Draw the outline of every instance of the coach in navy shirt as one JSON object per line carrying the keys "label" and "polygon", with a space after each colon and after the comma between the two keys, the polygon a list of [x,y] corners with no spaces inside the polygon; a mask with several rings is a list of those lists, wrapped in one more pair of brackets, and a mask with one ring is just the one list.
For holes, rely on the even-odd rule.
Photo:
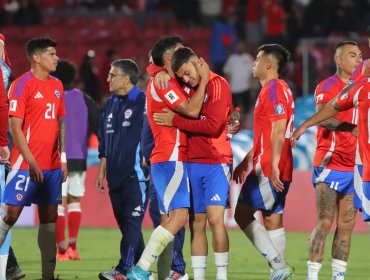
{"label": "coach in navy shirt", "polygon": [[140,141],[145,104],[145,93],[136,86],[139,76],[138,67],[134,61],[127,59],[120,59],[113,62],[107,78],[109,89],[113,94],[105,103],[102,114],[99,132],[99,152],[100,164],[96,184],[99,191],[104,192],[103,180],[106,175],[107,178],[109,193],[115,217],[122,234],[120,248],[121,258],[117,266],[113,269],[99,274],[99,279],[126,279],[124,275],[137,261],[145,247],[141,230],[141,225],[145,211],[147,187],[147,171],[141,165],[142,155],[140,151]]}

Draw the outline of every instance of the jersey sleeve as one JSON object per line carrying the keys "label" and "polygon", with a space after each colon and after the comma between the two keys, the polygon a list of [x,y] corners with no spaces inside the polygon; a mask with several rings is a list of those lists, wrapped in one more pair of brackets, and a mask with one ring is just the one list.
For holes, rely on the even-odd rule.
{"label": "jersey sleeve", "polygon": [[268,94],[268,100],[266,101],[267,109],[267,115],[272,124],[272,122],[282,119],[288,119],[288,106],[289,106],[287,98],[285,95],[284,90],[282,85],[275,80],[269,84],[268,90],[267,88]]}
{"label": "jersey sleeve", "polygon": [[225,81],[220,79],[215,79],[208,85],[206,90],[208,94],[209,102],[212,103],[208,107],[206,118],[198,120],[194,120],[185,118],[177,114],[173,119],[173,123],[176,127],[180,129],[188,132],[195,133],[212,137],[218,137],[223,130],[231,108],[230,107],[231,103],[224,99],[226,99],[228,95],[231,97],[230,89]]}
{"label": "jersey sleeve", "polygon": [[151,77],[153,77],[158,73],[162,71],[167,71],[162,67],[158,66],[152,63],[148,65],[146,69],[148,73]]}
{"label": "jersey sleeve", "polygon": [[332,95],[323,87],[325,87],[323,83],[320,83],[317,87],[314,94],[315,102],[316,105],[323,104],[327,103],[328,102],[332,99]]}
{"label": "jersey sleeve", "polygon": [[3,147],[8,145],[7,131],[8,129],[8,101],[6,93],[6,90],[3,78],[3,74],[1,70],[0,71],[0,147]]}
{"label": "jersey sleeve", "polygon": [[170,109],[174,111],[176,107],[182,103],[182,102],[187,101],[187,99],[183,91],[183,90],[177,82],[173,79],[171,79],[168,83],[168,88],[164,89],[160,89],[158,88],[154,85],[154,81],[152,82],[155,89],[160,98]]}
{"label": "jersey sleeve", "polygon": [[29,98],[29,90],[27,84],[28,83],[22,84],[19,80],[17,81],[12,83],[12,84],[9,91],[9,116],[17,117],[24,120],[26,105]]}

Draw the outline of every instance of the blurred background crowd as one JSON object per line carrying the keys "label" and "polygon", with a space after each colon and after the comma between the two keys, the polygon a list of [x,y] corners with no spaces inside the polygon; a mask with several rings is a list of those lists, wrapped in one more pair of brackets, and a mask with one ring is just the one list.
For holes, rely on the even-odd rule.
{"label": "blurred background crowd", "polygon": [[0,32],[6,36],[8,49],[13,65],[13,78],[27,70],[28,64],[24,50],[24,43],[33,36],[48,35],[59,43],[57,49],[60,58],[70,60],[79,67],[79,77],[76,83],[99,104],[103,103],[108,94],[106,77],[110,67],[110,62],[118,57],[134,59],[140,67],[141,75],[139,86],[145,90],[148,79],[145,69],[148,63],[148,52],[155,41],[160,37],[167,34],[178,34],[183,36],[185,43],[192,48],[210,64],[211,69],[229,80],[233,94],[234,104],[241,107],[243,126],[249,128],[252,122],[248,115],[252,113],[255,99],[259,89],[259,83],[252,79],[252,66],[257,47],[264,43],[279,43],[285,45],[293,54],[285,77],[296,97],[311,95],[319,82],[336,71],[333,62],[333,49],[336,44],[344,39],[357,41],[366,58],[369,52],[365,31],[366,27],[370,22],[370,0],[188,0],[184,1],[162,0],[0,0]]}

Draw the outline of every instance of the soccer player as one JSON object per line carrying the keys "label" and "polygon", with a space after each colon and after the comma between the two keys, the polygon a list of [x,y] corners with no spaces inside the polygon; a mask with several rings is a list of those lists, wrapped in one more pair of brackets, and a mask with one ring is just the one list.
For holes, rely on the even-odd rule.
{"label": "soccer player", "polygon": [[145,93],[136,86],[139,78],[139,71],[135,62],[129,59],[119,59],[112,62],[108,75],[109,91],[114,94],[104,104],[99,131],[99,153],[100,163],[96,181],[96,187],[100,192],[104,192],[103,179],[107,176],[109,194],[115,218],[122,234],[120,245],[120,259],[116,267],[111,270],[99,273],[99,279],[126,279],[126,273],[136,263],[144,248],[144,242],[141,230],[141,226],[145,211],[147,191],[147,177],[146,170],[141,167],[140,141],[145,104]]}
{"label": "soccer player", "polygon": [[[57,217],[57,206],[61,201],[61,185],[67,176],[67,167],[66,162],[62,162],[59,154],[65,152],[65,131],[63,118],[64,112],[64,93],[62,83],[57,79],[49,75],[56,70],[58,59],[56,52],[56,42],[48,38],[33,38],[26,43],[26,52],[31,65],[31,70],[15,80],[11,85],[9,97],[10,101],[9,115],[10,121],[10,129],[14,144],[12,149],[10,165],[11,169],[8,175],[4,194],[5,212],[0,219],[0,244],[2,245],[8,232],[17,220],[24,206],[28,206],[32,203],[38,204],[39,220],[38,244],[41,252],[42,268],[42,280],[54,279],[56,248],[56,241],[55,224]],[[47,130],[48,136],[44,137]]]}
{"label": "soccer player", "polygon": [[[206,234],[206,225],[208,220],[213,236],[213,247],[217,272],[216,279],[227,279],[227,271],[229,260],[229,241],[224,222],[224,215],[225,207],[229,206],[229,182],[231,177],[232,159],[232,152],[230,144],[230,140],[227,136],[228,119],[232,106],[232,99],[229,85],[222,77],[211,72],[206,89],[207,94],[198,119],[192,120],[170,111],[164,114],[155,114],[154,118],[158,124],[175,127],[188,133],[189,151],[188,165],[191,188],[192,202],[190,221],[192,265],[195,280],[205,279],[205,273],[208,250],[208,244]],[[189,48],[180,48],[174,54],[171,61],[172,69],[176,74],[186,85],[185,91],[198,86],[200,81],[200,75],[194,66],[199,60],[194,52]]]}
{"label": "soccer player", "polygon": [[[77,240],[81,219],[81,207],[80,203],[85,191],[86,163],[87,153],[87,143],[88,133],[91,131],[98,135],[100,112],[95,103],[91,98],[78,89],[74,88],[72,84],[76,75],[76,67],[71,63],[67,61],[60,61],[57,66],[57,70],[52,75],[61,80],[64,88],[64,93],[66,112],[65,118],[66,132],[66,155],[69,174],[66,182],[62,183],[62,204],[58,206],[58,217],[56,225],[56,232],[58,251],[56,258],[61,261],[68,260],[79,260],[80,257],[76,248]],[[65,206],[67,206],[68,220],[68,247],[65,241],[65,225],[66,221],[65,212]]]}
{"label": "soccer player", "polygon": [[[185,271],[186,265],[182,252],[185,235],[185,227],[182,227],[175,236],[173,243],[168,245],[159,257],[157,263],[158,279],[163,279],[170,280],[177,277],[183,277],[187,275]],[[149,122],[146,114],[145,113],[141,138],[141,146],[144,164],[150,168],[150,156],[154,147],[154,140],[152,132],[150,128]],[[152,178],[149,181],[149,214],[153,223],[154,228],[158,227],[161,223],[161,219],[165,220],[167,216],[160,212],[158,202],[156,190]]]}
{"label": "soccer player", "polygon": [[[308,280],[317,280],[322,264],[326,237],[330,230],[335,216],[337,220],[337,226],[332,246],[332,279],[344,279],[350,247],[352,230],[355,224],[356,210],[353,203],[354,193],[354,180],[353,173],[355,162],[355,154],[357,139],[351,132],[355,129],[357,120],[357,110],[353,109],[338,114],[334,117],[319,124],[317,135],[317,146],[313,164],[313,183],[315,187],[317,219],[315,227],[310,236],[308,270]],[[334,58],[337,68],[336,74],[321,82],[315,90],[316,111],[320,111],[323,107],[343,89],[350,80],[352,74],[362,60],[362,54],[356,43],[351,41],[344,41],[336,46]]]}
{"label": "soccer player", "polygon": [[[295,270],[287,264],[284,258],[286,243],[285,233],[283,225],[283,213],[286,197],[292,177],[293,165],[292,152],[289,143],[289,138],[293,129],[294,111],[294,104],[292,92],[287,84],[279,78],[289,59],[290,54],[283,46],[276,44],[267,44],[259,47],[253,70],[253,76],[260,81],[262,88],[256,102],[254,112],[254,137],[253,146],[244,159],[234,170],[233,179],[238,183],[244,183],[239,196],[235,211],[235,219],[240,228],[258,250],[267,260],[272,269],[270,279],[289,279]],[[262,211],[264,226],[255,220],[254,213],[258,210]],[[254,164],[251,173],[246,177],[250,164]]]}
{"label": "soccer player", "polygon": [[[169,243],[173,241],[174,237],[177,233],[186,223],[188,219],[188,209],[190,206],[190,198],[187,167],[186,163],[187,159],[187,142],[186,135],[177,129],[172,127],[166,127],[158,125],[154,122],[153,114],[157,112],[162,112],[166,108],[171,109],[193,118],[197,118],[202,106],[209,73],[208,65],[203,61],[197,66],[201,74],[201,81],[195,94],[188,100],[176,78],[171,68],[171,62],[172,56],[175,50],[182,46],[182,38],[178,36],[166,36],[159,39],[154,45],[151,52],[154,64],[165,69],[171,77],[168,88],[160,89],[154,82],[154,78],[149,82],[147,90],[147,112],[149,123],[153,133],[155,144],[150,160],[151,164],[151,172],[156,190],[157,190],[158,200],[161,212],[168,214],[168,218],[159,226],[154,230],[146,247],[138,263],[127,275],[130,280],[141,279],[149,279],[149,267],[158,257]],[[184,280],[188,279],[186,274],[178,278]],[[177,279],[173,277],[169,279]]]}

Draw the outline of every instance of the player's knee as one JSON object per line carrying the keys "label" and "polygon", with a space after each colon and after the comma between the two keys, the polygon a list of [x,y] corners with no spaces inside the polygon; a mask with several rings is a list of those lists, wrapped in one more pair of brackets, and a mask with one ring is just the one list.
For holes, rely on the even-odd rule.
{"label": "player's knee", "polygon": [[253,216],[251,217],[250,217],[247,215],[237,207],[235,211],[234,218],[239,227],[243,230],[246,227],[252,222],[253,222],[254,218]]}
{"label": "player's knee", "polygon": [[6,214],[6,215],[2,217],[3,220],[5,224],[7,224],[9,226],[14,226],[14,225],[16,222],[18,218],[18,216],[13,214],[14,215],[10,214]]}
{"label": "player's knee", "polygon": [[322,234],[326,234],[330,231],[333,221],[330,219],[320,219],[317,224],[317,230]]}

